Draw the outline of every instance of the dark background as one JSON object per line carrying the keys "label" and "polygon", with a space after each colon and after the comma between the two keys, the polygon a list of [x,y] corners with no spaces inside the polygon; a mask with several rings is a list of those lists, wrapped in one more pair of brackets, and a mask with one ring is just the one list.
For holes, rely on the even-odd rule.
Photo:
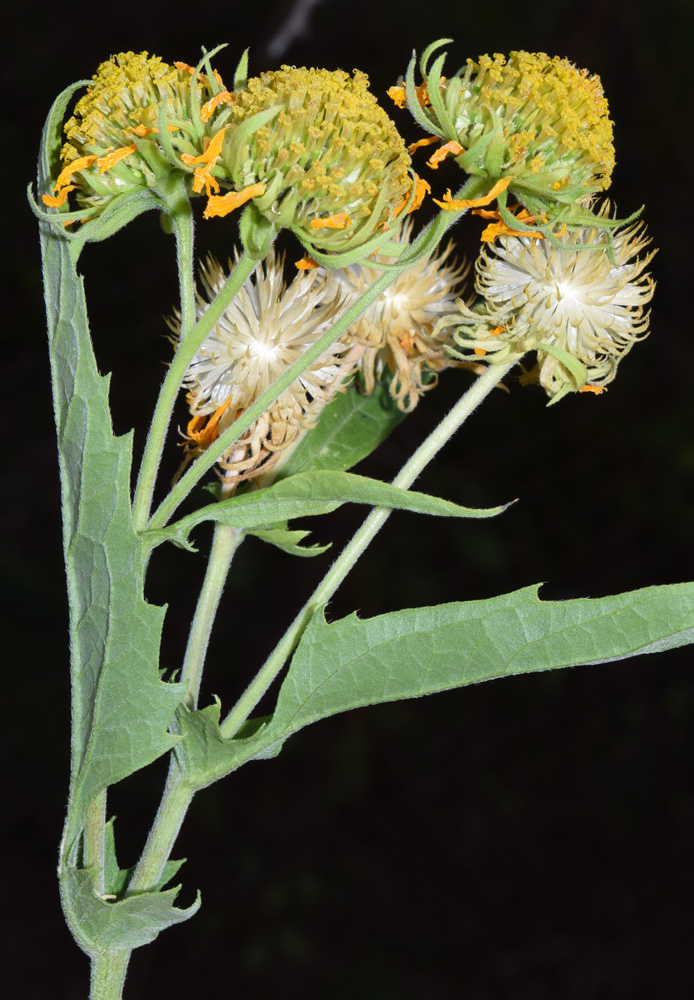
{"label": "dark background", "polygon": [[[363,616],[440,601],[485,597],[543,580],[546,600],[603,594],[692,579],[691,497],[694,475],[691,404],[690,243],[692,5],[685,0],[626,4],[610,0],[473,4],[326,0],[306,12],[305,26],[291,37],[300,4],[73,7],[15,5],[5,20],[2,118],[3,220],[14,247],[4,265],[3,579],[5,583],[5,776],[4,974],[16,998],[82,998],[87,996],[87,966],[61,919],[54,873],[68,779],[68,663],[58,488],[35,223],[24,202],[43,119],[55,94],[117,51],[143,49],[194,64],[201,44],[231,43],[215,60],[225,78],[249,44],[252,74],[284,62],[366,70],[379,96],[405,69],[412,49],[451,35],[449,71],[471,56],[520,48],[563,55],[601,75],[616,126],[617,167],[611,193],[623,215],[642,205],[658,253],[651,337],[628,356],[608,394],[568,398],[549,411],[538,389],[497,392],[419,482],[419,488],[473,506],[521,498],[501,519],[465,525],[397,513],[331,604],[332,619],[358,608]],[[294,737],[276,761],[253,764],[196,800],[175,853],[184,857],[182,905],[202,889],[202,912],[134,954],[126,1000],[156,999],[186,990],[264,1000],[283,995],[310,998],[612,998],[689,997],[694,989],[691,960],[694,814],[691,764],[693,685],[690,648],[640,659],[489,684],[419,701],[364,710],[339,717]],[[152,214],[106,243],[86,248],[81,260],[100,370],[114,372],[112,399],[116,431],[135,426],[138,447],[169,350],[162,319],[176,299],[173,247]],[[229,706],[330,559],[297,561],[251,540],[240,551],[215,638],[202,702],[216,691]],[[178,664],[204,560],[172,550],[156,557],[147,597],[170,603],[163,657],[168,668]],[[388,480],[468,382],[465,375],[451,373],[362,470]],[[165,770],[161,762],[112,791],[122,864],[133,863],[150,822]],[[316,541],[345,540],[364,514],[354,509],[311,524]],[[234,242],[226,219],[199,228],[199,249],[228,254]],[[474,255],[478,223],[469,222],[455,236]],[[409,141],[420,132],[383,98]],[[457,178],[439,171],[439,190]]]}

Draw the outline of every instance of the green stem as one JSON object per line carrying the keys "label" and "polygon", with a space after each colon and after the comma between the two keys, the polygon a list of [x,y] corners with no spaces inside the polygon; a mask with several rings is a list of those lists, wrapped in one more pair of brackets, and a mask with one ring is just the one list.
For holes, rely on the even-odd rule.
{"label": "green stem", "polygon": [[172,754],[167,780],[158,811],[151,829],[141,857],[127,888],[128,895],[140,892],[152,891],[156,888],[196,789],[190,786],[183,776],[174,755]]}
{"label": "green stem", "polygon": [[378,277],[366,292],[309,348],[231,425],[205,451],[190,467],[164,499],[146,527],[153,530],[164,526],[187,495],[219,458],[255,421],[287,387],[335,341],[340,337],[398,276],[412,266],[412,260],[423,247],[431,245],[430,253],[451,225],[456,221],[460,213],[441,212],[404,253],[405,260],[392,265]]}
{"label": "green stem", "polygon": [[118,950],[99,955],[92,960],[90,989],[89,1000],[121,1000],[126,974],[131,952],[127,950]]}
{"label": "green stem", "polygon": [[96,894],[104,894],[105,838],[106,790],[102,790],[90,803],[86,811],[84,837],[84,850],[83,857],[84,867],[94,871],[93,889]]}
{"label": "green stem", "polygon": [[[220,732],[224,739],[231,739],[253,710],[281,670],[296,646],[302,633],[315,611],[329,600],[391,513],[391,508],[374,507],[294,620],[259,672],[221,725]],[[519,359],[515,359],[504,365],[490,365],[411,457],[392,482],[394,486],[407,489],[455,432]]]}
{"label": "green stem", "polygon": [[213,541],[204,582],[200,593],[187,644],[181,679],[187,686],[185,702],[190,709],[196,708],[205,657],[214,621],[233,556],[243,536],[239,529],[229,525],[215,524]]}
{"label": "green stem", "polygon": [[[238,260],[225,285],[195,325],[187,329],[182,325],[178,346],[168,370],[160,391],[143,456],[133,503],[133,521],[136,532],[144,530],[149,516],[156,477],[172,412],[180,386],[190,363],[209,333],[257,265],[244,253]],[[185,247],[179,253],[179,262],[188,256],[188,245],[192,256],[192,219],[187,226],[185,218],[174,216],[177,238],[185,242]],[[194,287],[192,275],[181,273],[182,322],[184,311],[194,310]]]}

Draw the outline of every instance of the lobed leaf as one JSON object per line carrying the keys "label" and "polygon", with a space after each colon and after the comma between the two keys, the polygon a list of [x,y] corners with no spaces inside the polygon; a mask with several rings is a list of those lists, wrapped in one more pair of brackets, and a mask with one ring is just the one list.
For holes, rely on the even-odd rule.
{"label": "lobed leaf", "polygon": [[328,624],[321,609],[314,615],[302,636],[280,690],[274,715],[252,735],[224,741],[216,728],[218,705],[198,722],[197,737],[205,742],[206,750],[196,750],[196,781],[208,784],[251,760],[274,755],[289,736],[311,723],[354,708],[417,697],[498,678],[583,664],[598,664],[685,645],[694,642],[694,583],[647,588],[606,598],[548,602],[538,599],[539,584],[492,599],[405,610],[360,621],[356,614]]}
{"label": "lobed leaf", "polygon": [[[99,376],[91,344],[82,279],[77,275],[68,243],[45,220],[40,227],[54,406],[58,438],[65,557],[68,591],[72,687],[72,747],[71,786],[62,857],[74,861],[88,803],[103,789],[152,762],[177,742],[166,730],[185,691],[184,685],[163,683],[158,673],[159,651],[164,609],[147,604],[143,598],[144,547],[132,528],[130,497],[132,435],[114,437],[108,405],[108,377]],[[59,120],[71,91],[67,90],[55,104],[44,131],[39,171],[39,191],[47,187],[60,139]]]}

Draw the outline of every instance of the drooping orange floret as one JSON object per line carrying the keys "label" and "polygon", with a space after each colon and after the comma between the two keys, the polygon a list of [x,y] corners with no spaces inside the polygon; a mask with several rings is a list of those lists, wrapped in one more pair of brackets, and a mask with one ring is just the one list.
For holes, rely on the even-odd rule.
{"label": "drooping orange floret", "polygon": [[468,208],[472,208],[490,204],[502,192],[508,187],[512,180],[510,177],[505,177],[496,182],[491,189],[486,195],[477,198],[469,199],[454,199],[449,188],[441,201],[433,199],[436,204],[443,209],[449,211],[459,211]]}
{"label": "drooping orange floret", "polygon": [[203,214],[203,218],[223,217],[252,199],[265,193],[266,185],[262,183],[255,183],[247,187],[240,192],[231,191],[224,195],[213,195],[209,197],[207,205]]}
{"label": "drooping orange floret", "polygon": [[450,141],[435,151],[427,162],[427,165],[432,169],[437,169],[440,162],[442,162],[449,154],[457,156],[464,152],[463,148],[457,141]]}
{"label": "drooping orange floret", "polygon": [[312,219],[310,223],[311,228],[315,230],[324,229],[344,229],[351,225],[351,221],[347,213],[343,211],[324,218]]}
{"label": "drooping orange floret", "polygon": [[117,149],[98,159],[96,162],[100,175],[104,173],[123,159],[135,152],[138,147],[134,144]]}

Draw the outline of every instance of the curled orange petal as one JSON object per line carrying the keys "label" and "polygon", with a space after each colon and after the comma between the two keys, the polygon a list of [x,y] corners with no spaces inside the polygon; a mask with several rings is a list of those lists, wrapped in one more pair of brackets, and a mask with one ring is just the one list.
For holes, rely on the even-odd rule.
{"label": "curled orange petal", "polygon": [[136,152],[137,146],[133,144],[113,151],[98,159],[96,163],[99,173],[102,174],[111,168],[123,159],[135,152]]}
{"label": "curled orange petal", "polygon": [[206,122],[211,118],[214,111],[220,103],[232,104],[234,99],[228,91],[224,90],[214,96],[202,106],[200,113],[201,121]]}
{"label": "curled orange petal", "polygon": [[74,174],[93,165],[99,157],[92,154],[74,160],[61,171],[52,190],[56,191],[70,182]]}
{"label": "curled orange petal", "polygon": [[320,266],[311,256],[306,256],[295,262],[296,268],[300,270],[308,270],[317,268]]}
{"label": "curled orange petal", "polygon": [[408,150],[410,154],[414,153],[418,148],[426,146],[440,141],[440,137],[435,135],[423,138],[409,145]]}
{"label": "curled orange petal", "polygon": [[311,228],[315,230],[322,229],[344,229],[351,225],[351,221],[347,213],[343,211],[327,217],[312,220],[310,224]]}
{"label": "curled orange petal", "polygon": [[389,97],[393,100],[397,107],[402,108],[406,106],[406,89],[401,85],[393,85],[386,92]]}
{"label": "curled orange petal", "polygon": [[194,157],[192,155],[184,153],[181,157],[182,162],[189,166],[200,164],[211,163],[220,155],[225,133],[229,126],[225,126],[218,131],[210,141],[204,152],[198,156]]}
{"label": "curled orange petal", "polygon": [[256,183],[247,187],[240,192],[231,191],[222,196],[216,195],[210,196],[203,215],[204,218],[223,217],[250,200],[265,193],[266,185],[262,183]]}
{"label": "curled orange petal", "polygon": [[56,208],[65,204],[69,192],[75,189],[75,185],[67,185],[55,196],[46,194],[42,195],[42,200],[45,205]]}
{"label": "curled orange petal", "polygon": [[442,162],[449,154],[457,156],[464,152],[464,148],[456,141],[450,141],[435,151],[427,162],[427,165],[432,169],[437,169],[440,162]]}
{"label": "curled orange petal", "polygon": [[590,392],[598,395],[606,391],[606,386],[601,386],[586,384],[579,389],[579,392]]}
{"label": "curled orange petal", "polygon": [[512,178],[506,177],[497,181],[487,194],[481,197],[473,199],[454,199],[449,188],[444,196],[443,201],[434,200],[435,203],[445,210],[452,211],[459,211],[468,208],[483,206],[489,204],[503,191],[508,187],[511,182]]}

